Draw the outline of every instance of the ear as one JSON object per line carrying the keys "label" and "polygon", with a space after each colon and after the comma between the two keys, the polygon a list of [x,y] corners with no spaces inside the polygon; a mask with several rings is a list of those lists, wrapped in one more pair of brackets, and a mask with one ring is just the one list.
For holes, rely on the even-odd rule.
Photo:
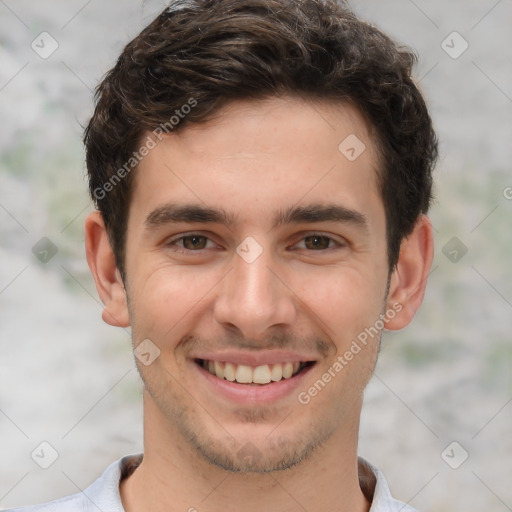
{"label": "ear", "polygon": [[128,312],[126,291],[119,271],[116,265],[114,255],[110,245],[102,216],[99,211],[93,211],[85,220],[85,244],[87,261],[94,279],[98,293],[105,307],[102,313],[102,319],[107,323],[113,326],[126,327],[130,325]]}
{"label": "ear", "polygon": [[[391,276],[387,302],[389,306],[395,304],[394,309],[399,313],[386,322],[385,328],[389,330],[397,330],[401,329],[410,323],[423,300],[427,279],[432,264],[434,245],[431,221],[424,215],[420,215],[412,233],[402,241],[398,262]],[[396,306],[401,304],[401,310]]]}

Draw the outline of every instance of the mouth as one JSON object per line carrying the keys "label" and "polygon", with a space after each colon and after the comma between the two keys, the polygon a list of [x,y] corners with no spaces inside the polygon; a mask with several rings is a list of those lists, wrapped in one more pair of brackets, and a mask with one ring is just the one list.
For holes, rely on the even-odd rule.
{"label": "mouth", "polygon": [[253,366],[238,364],[227,361],[216,361],[196,358],[194,361],[198,366],[220,380],[256,387],[266,386],[270,386],[274,383],[295,378],[306,371],[314,365],[317,361],[299,361],[268,364]]}

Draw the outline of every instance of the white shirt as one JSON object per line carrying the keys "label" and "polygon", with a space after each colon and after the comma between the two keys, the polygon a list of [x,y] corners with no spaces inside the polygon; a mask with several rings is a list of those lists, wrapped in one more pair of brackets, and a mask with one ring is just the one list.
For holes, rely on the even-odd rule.
{"label": "white shirt", "polygon": [[[120,481],[130,475],[142,460],[142,454],[135,454],[126,456],[111,464],[98,479],[82,492],[55,500],[47,503],[9,510],[5,512],[99,512],[125,512],[121,500],[119,487]],[[359,456],[358,460],[360,485],[364,493],[372,504],[369,512],[417,512],[416,510],[392,497],[383,473]]]}

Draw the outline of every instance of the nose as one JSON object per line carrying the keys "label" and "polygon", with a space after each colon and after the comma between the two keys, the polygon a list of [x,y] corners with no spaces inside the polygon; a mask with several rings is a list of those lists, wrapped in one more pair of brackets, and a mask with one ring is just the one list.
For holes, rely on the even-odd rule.
{"label": "nose", "polygon": [[255,261],[248,262],[237,253],[233,258],[233,266],[223,280],[214,304],[214,317],[217,322],[228,329],[233,330],[247,338],[254,339],[261,339],[273,328],[279,327],[281,329],[292,326],[296,319],[296,304],[294,293],[287,284],[284,276],[275,263],[269,250],[264,250]]}

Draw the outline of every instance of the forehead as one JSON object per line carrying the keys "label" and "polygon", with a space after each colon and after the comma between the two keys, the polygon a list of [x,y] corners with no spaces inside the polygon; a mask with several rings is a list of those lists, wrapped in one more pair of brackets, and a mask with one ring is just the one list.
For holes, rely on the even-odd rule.
{"label": "forehead", "polygon": [[163,137],[142,161],[134,174],[132,208],[141,215],[169,202],[198,202],[234,213],[239,221],[253,219],[278,208],[300,203],[338,202],[350,209],[366,209],[370,204],[381,203],[377,185],[378,158],[375,144],[364,118],[353,105],[329,101],[312,102],[290,97],[262,100],[232,102],[204,123],[188,125],[179,131]]}

